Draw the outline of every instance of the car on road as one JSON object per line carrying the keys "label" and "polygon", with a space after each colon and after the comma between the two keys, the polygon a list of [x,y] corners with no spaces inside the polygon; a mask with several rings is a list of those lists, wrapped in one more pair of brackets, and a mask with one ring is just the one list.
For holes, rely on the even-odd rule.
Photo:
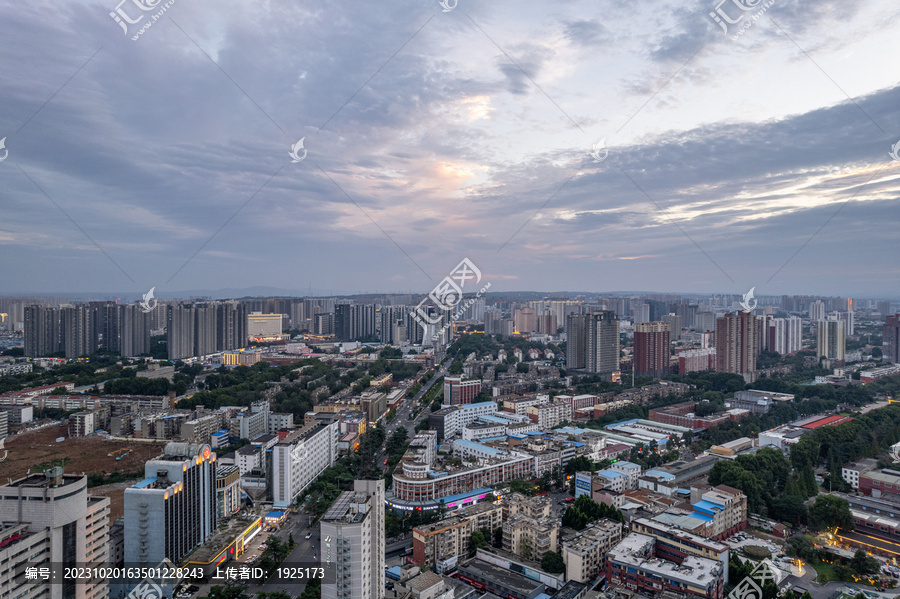
{"label": "car on road", "polygon": [[306,539],[310,539],[312,535],[311,531],[310,533],[309,531],[305,536]]}

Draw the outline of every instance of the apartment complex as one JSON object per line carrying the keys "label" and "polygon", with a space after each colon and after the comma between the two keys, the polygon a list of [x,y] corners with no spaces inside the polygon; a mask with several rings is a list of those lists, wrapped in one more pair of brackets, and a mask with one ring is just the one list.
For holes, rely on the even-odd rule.
{"label": "apartment complex", "polygon": [[321,592],[322,599],[383,599],[385,595],[385,534],[384,511],[384,480],[356,480],[352,491],[343,492],[321,519],[319,559],[326,569],[335,568],[335,583],[322,583]]}
{"label": "apartment complex", "polygon": [[437,566],[441,569],[448,567],[456,559],[468,555],[470,548],[469,544],[472,533],[478,530],[486,530],[492,532],[502,525],[502,507],[493,503],[482,503],[477,505],[458,510],[453,516],[432,524],[413,528],[413,557],[416,562],[424,564],[426,568]]}
{"label": "apartment complex", "polygon": [[605,555],[623,539],[624,525],[619,522],[607,518],[603,518],[592,523],[582,531],[577,532],[575,536],[562,540],[560,547],[560,552],[566,567],[566,579],[586,583],[598,576],[601,572],[605,571]]}
{"label": "apartment complex", "polygon": [[633,367],[636,374],[659,377],[669,372],[671,326],[666,322],[643,322],[634,325],[634,342]]}
{"label": "apartment complex", "polygon": [[339,423],[336,419],[330,423],[318,422],[312,426],[292,432],[275,444],[272,450],[272,458],[271,483],[274,507],[287,507],[327,468],[333,465],[338,456]]}

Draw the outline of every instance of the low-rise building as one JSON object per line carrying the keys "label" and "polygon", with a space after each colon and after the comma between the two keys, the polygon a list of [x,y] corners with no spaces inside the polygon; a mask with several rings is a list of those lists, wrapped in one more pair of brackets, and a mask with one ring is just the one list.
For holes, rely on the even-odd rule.
{"label": "low-rise building", "polygon": [[223,466],[219,465],[216,470],[216,496],[217,516],[221,521],[229,518],[240,509],[241,489],[241,474],[239,468],[235,466]]}
{"label": "low-rise building", "polygon": [[592,523],[583,530],[563,540],[560,545],[560,552],[566,567],[566,579],[584,583],[593,579],[605,570],[605,557],[609,550],[621,541],[623,537],[624,526],[619,522],[607,518],[603,518]]}
{"label": "low-rise building", "polygon": [[526,412],[527,416],[542,430],[547,430],[566,423],[572,420],[572,408],[570,403],[562,401],[542,404],[529,407]]}
{"label": "low-rise building", "polygon": [[662,557],[657,548],[658,540],[653,537],[637,533],[630,533],[606,555],[606,571],[610,584],[624,586],[646,592],[655,593],[670,591],[686,596],[701,597],[707,599],[722,599],[724,594],[724,571],[726,566],[717,561],[691,555],[683,556],[676,561]]}
{"label": "low-rise building", "polygon": [[510,517],[503,525],[502,541],[504,550],[529,559],[540,561],[548,551],[556,551],[559,527],[558,521],[551,518],[533,518],[522,515]]}
{"label": "low-rise building", "polygon": [[877,466],[877,460],[866,458],[846,465],[842,467],[842,478],[855,490],[859,490],[859,483],[860,475],[875,469]]}
{"label": "low-rise building", "polygon": [[733,398],[729,401],[732,408],[740,408],[749,410],[752,414],[763,413],[767,413],[775,402],[794,402],[794,394],[779,393],[768,391],[750,389],[735,392]]}

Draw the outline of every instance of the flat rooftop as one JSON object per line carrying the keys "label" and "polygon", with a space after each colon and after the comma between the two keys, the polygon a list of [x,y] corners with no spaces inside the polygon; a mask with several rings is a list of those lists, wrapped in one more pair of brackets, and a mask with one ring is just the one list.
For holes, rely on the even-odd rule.
{"label": "flat rooftop", "polygon": [[525,595],[531,594],[536,590],[545,588],[543,583],[538,582],[521,575],[517,574],[476,558],[462,564],[458,569],[465,574],[471,573],[476,575],[483,579],[495,581],[506,588],[518,593]]}
{"label": "flat rooftop", "polygon": [[54,481],[43,473],[39,473],[30,475],[14,481],[4,487],[53,488],[75,484],[84,481],[85,477],[81,475],[67,474],[62,475],[59,483],[55,485]]}
{"label": "flat rooftop", "polygon": [[631,533],[626,537],[608,553],[608,559],[624,565],[668,579],[681,581],[703,587],[708,586],[721,574],[723,566],[719,561],[689,555],[685,557],[681,564],[659,558],[653,557],[653,547],[656,540],[652,537],[637,533]]}

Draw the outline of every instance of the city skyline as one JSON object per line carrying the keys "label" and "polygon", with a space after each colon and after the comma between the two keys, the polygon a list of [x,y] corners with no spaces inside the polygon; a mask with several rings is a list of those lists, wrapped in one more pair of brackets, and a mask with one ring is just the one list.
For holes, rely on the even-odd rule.
{"label": "city skyline", "polygon": [[[440,3],[405,2],[363,9],[337,5],[314,10],[279,2],[261,8],[236,2],[209,7],[175,2],[147,30],[109,18],[114,4],[77,1],[50,11],[3,2],[8,46],[17,49],[0,67],[0,156],[5,209],[0,238],[6,259],[0,269],[5,295],[110,289],[140,295],[155,286],[159,298],[187,290],[266,285],[344,295],[360,291],[425,293],[464,257],[476,263],[494,291],[561,289],[585,280],[626,289],[697,289],[697,293],[820,294],[891,297],[899,269],[878,257],[896,253],[897,142],[900,138],[900,66],[884,57],[898,13],[876,2],[758,5],[727,32],[709,15],[716,3],[700,1],[677,7],[520,3],[474,4],[463,1],[442,12]],[[138,9],[129,4],[121,9],[134,20]]]}

